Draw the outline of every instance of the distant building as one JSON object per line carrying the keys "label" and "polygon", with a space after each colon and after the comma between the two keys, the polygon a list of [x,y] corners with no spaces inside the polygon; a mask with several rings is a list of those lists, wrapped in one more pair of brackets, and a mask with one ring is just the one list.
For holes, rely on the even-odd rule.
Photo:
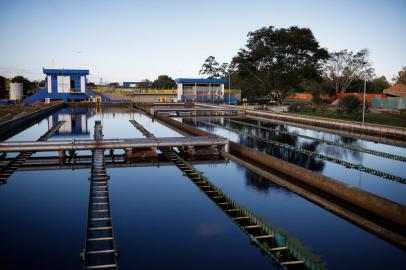
{"label": "distant building", "polygon": [[220,79],[207,79],[185,78],[179,78],[175,80],[177,84],[177,100],[184,102],[201,102],[216,103],[220,103],[224,102],[224,85],[226,82],[226,80]]}
{"label": "distant building", "polygon": [[46,80],[47,84],[48,93],[63,93],[67,94],[80,93],[86,93],[86,75],[89,75],[89,70],[75,70],[53,69],[44,69],[43,71],[47,76]]}
{"label": "distant building", "polygon": [[43,69],[43,72],[46,76],[46,87],[25,99],[24,102],[28,104],[33,104],[46,99],[53,100],[63,100],[64,102],[75,101],[96,100],[98,101],[109,102],[110,100],[102,95],[87,88],[86,85],[87,81],[86,76],[89,75],[89,70],[63,69]]}
{"label": "distant building", "polygon": [[406,85],[404,85],[399,83],[383,90],[383,92],[384,98],[374,98],[372,103],[372,107],[393,110],[401,110],[401,109],[405,110],[406,108]]}
{"label": "distant building", "polygon": [[135,88],[139,87],[139,84],[141,83],[137,82],[123,82],[122,86],[125,88]]}

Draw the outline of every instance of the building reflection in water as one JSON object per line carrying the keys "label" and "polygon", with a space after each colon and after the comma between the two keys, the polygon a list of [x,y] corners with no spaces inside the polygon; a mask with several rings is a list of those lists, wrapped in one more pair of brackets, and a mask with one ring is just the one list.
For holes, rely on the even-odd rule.
{"label": "building reflection in water", "polygon": [[60,121],[65,121],[64,123],[54,136],[56,137],[60,136],[61,137],[75,137],[75,138],[79,137],[90,138],[90,133],[88,129],[88,118],[90,117],[91,111],[86,108],[65,108],[56,114],[49,116],[48,121],[48,129],[50,129]]}

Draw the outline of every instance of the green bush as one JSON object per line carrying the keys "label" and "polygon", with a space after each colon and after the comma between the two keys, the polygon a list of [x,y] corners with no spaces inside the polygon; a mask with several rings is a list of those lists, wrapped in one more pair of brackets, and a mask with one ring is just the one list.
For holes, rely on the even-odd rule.
{"label": "green bush", "polygon": [[297,105],[295,104],[291,105],[290,105],[288,109],[289,112],[294,112],[294,113],[299,111],[299,109]]}
{"label": "green bush", "polygon": [[357,96],[353,95],[348,95],[350,96],[346,96],[340,99],[339,104],[340,109],[347,113],[351,113],[360,111],[361,107],[361,101],[359,100]]}

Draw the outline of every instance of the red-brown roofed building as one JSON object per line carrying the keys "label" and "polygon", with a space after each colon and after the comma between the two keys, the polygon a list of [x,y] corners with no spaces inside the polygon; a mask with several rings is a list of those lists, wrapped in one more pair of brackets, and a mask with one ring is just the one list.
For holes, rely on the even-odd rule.
{"label": "red-brown roofed building", "polygon": [[404,85],[399,83],[383,90],[383,93],[388,97],[397,97],[406,98],[406,85]]}

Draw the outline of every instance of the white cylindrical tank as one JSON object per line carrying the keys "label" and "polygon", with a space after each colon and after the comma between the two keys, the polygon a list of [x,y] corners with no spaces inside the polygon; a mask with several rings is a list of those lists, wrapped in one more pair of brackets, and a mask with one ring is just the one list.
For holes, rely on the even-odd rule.
{"label": "white cylindrical tank", "polygon": [[10,100],[21,100],[23,96],[23,83],[10,83]]}

